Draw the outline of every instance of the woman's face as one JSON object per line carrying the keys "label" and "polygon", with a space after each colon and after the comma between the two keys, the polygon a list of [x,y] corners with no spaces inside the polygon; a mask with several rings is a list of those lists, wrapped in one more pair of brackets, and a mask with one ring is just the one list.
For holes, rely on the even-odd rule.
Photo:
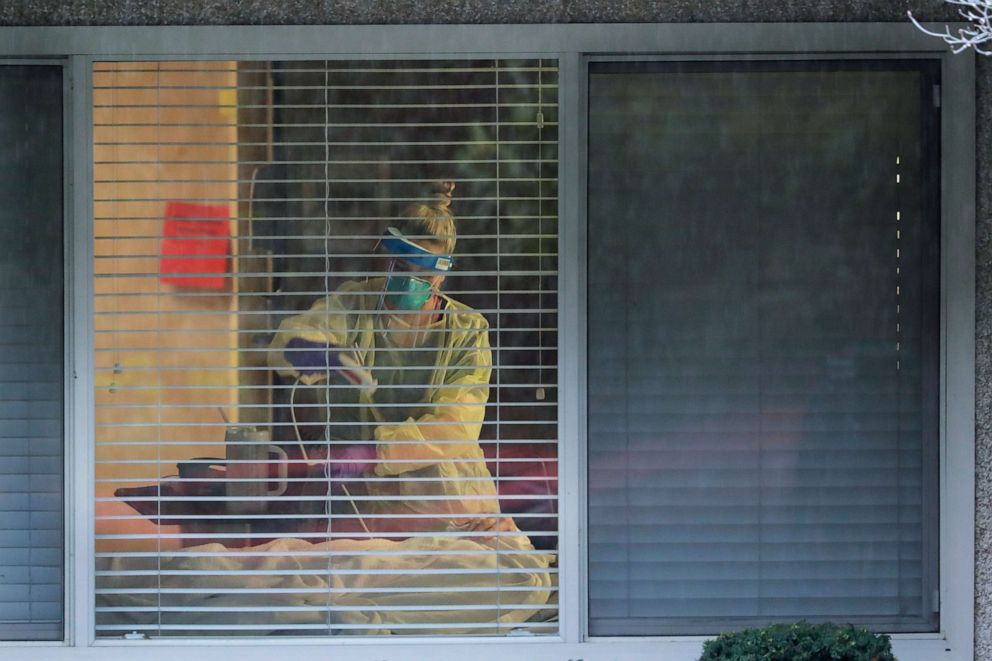
{"label": "woman's face", "polygon": [[[402,262],[403,268],[417,277],[430,283],[432,291],[439,291],[441,285],[445,279],[445,275],[424,269],[418,265],[405,262]],[[422,247],[437,255],[445,255],[442,243],[434,241],[420,240],[412,242]],[[397,259],[397,267],[401,262]]]}
{"label": "woman's face", "polygon": [[[426,309],[433,309],[436,305],[435,296],[444,280],[445,276],[412,262],[397,258],[392,263],[391,272],[385,283],[386,297],[385,302],[387,306],[395,310],[416,311]],[[444,255],[441,246],[435,242],[417,242],[417,245],[435,254]]]}

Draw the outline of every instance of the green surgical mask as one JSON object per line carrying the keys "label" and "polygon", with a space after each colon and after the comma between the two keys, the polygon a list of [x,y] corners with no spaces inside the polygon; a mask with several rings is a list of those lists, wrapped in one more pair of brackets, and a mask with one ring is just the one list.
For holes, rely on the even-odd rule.
{"label": "green surgical mask", "polygon": [[424,307],[431,295],[432,288],[430,283],[419,278],[408,276],[389,275],[385,285],[385,291],[388,298],[389,307],[399,310],[418,310]]}

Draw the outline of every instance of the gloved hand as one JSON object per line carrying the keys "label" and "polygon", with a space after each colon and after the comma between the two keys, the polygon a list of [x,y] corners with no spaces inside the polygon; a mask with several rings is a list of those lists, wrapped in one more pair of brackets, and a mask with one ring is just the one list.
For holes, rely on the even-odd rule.
{"label": "gloved hand", "polygon": [[327,467],[327,474],[333,478],[357,478],[362,477],[376,465],[377,461],[376,445],[372,443],[365,443],[343,446],[331,446],[330,455]]}
{"label": "gloved hand", "polygon": [[318,342],[309,341],[295,336],[287,344],[284,351],[285,358],[296,370],[300,377],[310,376],[323,373],[329,370],[334,370],[353,385],[361,388],[371,394],[378,384],[369,371],[365,369],[352,352],[342,351],[339,347]]}
{"label": "gloved hand", "polygon": [[[295,337],[287,343],[284,353],[287,361],[302,375],[316,374],[325,371],[339,363],[330,358],[333,352],[329,351],[330,347],[325,343],[314,342]],[[329,360],[335,361],[329,364]]]}

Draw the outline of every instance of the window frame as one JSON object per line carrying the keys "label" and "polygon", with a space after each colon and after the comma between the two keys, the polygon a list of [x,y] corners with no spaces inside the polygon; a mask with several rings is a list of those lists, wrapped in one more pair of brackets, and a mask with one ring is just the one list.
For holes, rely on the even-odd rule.
{"label": "window frame", "polygon": [[[289,26],[0,28],[0,57],[63,61],[67,69],[66,141],[66,381],[66,622],[64,642],[31,644],[34,659],[130,658],[137,644],[150,659],[173,658],[178,648],[191,659],[207,659],[218,645],[235,645],[245,658],[269,659],[276,647],[268,640],[94,640],[94,503],[92,125],[92,64],[99,60],[222,59],[533,57],[559,59],[559,219],[559,327],[576,329],[571,335],[559,334],[560,628],[558,636],[536,639],[517,637],[451,639],[278,639],[279,649],[289,646],[308,659],[333,650],[339,659],[420,658],[428,654],[469,655],[482,661],[507,656],[597,659],[639,657],[676,661],[698,658],[703,636],[590,638],[586,631],[585,429],[586,145],[586,80],[589,61],[605,58],[723,59],[926,58],[941,62],[941,112],[940,537],[940,633],[893,635],[895,652],[902,661],[973,658],[975,522],[975,115],[973,51],[952,56],[941,41],[924,36],[907,23],[514,25],[484,26]],[[28,644],[0,642],[0,652]]]}

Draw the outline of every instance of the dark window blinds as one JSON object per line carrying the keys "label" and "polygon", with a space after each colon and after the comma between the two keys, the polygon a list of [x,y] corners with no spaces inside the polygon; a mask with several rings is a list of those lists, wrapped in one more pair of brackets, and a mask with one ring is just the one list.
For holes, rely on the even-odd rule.
{"label": "dark window blinds", "polygon": [[0,640],[53,640],[63,637],[63,352],[62,131],[62,68],[43,66],[0,66],[0,221],[0,283],[0,454]]}
{"label": "dark window blinds", "polygon": [[783,620],[836,620],[894,630],[929,631],[936,625],[932,592],[936,585],[939,234],[933,200],[939,187],[929,167],[935,157],[930,70],[898,62],[883,69],[850,62],[781,66],[621,64],[594,65],[589,84],[589,246],[588,337],[589,615],[593,635],[716,633],[734,627]]}

